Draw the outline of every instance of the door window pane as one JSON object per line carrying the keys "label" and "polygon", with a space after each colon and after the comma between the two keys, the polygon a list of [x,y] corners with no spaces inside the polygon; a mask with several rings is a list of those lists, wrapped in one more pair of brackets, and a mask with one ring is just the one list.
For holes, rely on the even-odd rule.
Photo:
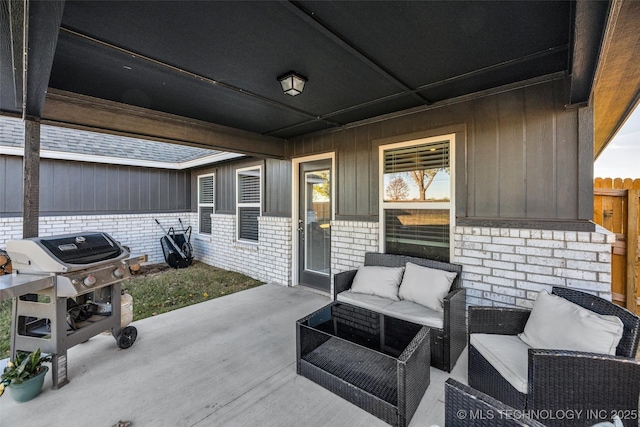
{"label": "door window pane", "polygon": [[330,222],[331,218],[330,195],[330,170],[321,170],[323,171],[305,172],[305,226],[306,230],[305,239],[305,269],[311,271],[324,274],[329,274],[330,258]]}

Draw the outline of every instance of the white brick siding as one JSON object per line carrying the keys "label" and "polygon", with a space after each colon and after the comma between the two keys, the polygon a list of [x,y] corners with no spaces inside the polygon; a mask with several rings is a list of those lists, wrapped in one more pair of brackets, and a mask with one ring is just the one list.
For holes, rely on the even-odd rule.
{"label": "white brick siding", "polygon": [[[40,217],[39,222],[39,237],[80,232],[85,231],[96,231],[105,232],[131,249],[132,255],[138,255],[147,254],[151,263],[163,263],[164,259],[159,239],[165,234],[155,222],[157,218],[167,231],[171,226],[178,232],[182,232],[177,218],[181,218],[184,226],[188,227],[197,216],[187,212],[183,213],[141,214],[97,215],[54,216]],[[0,218],[0,248],[5,248],[7,240],[17,240],[22,239],[22,218]]]}
{"label": "white brick siding", "polygon": [[[453,262],[463,265],[463,285],[467,290],[467,303],[473,305],[501,305],[531,307],[539,290],[551,291],[552,286],[564,286],[595,294],[611,301],[611,245],[615,240],[615,235],[600,227],[594,232],[580,232],[472,227],[454,227],[455,258]],[[290,286],[292,275],[292,218],[270,217],[259,217],[259,242],[255,244],[237,242],[235,238],[236,215],[213,214],[212,219],[212,235],[192,235],[195,259],[217,267],[239,272],[262,281]],[[164,234],[155,222],[156,217],[167,230],[170,226],[180,232],[179,217],[186,227],[197,223],[197,213],[184,212],[167,214],[141,214],[57,216],[40,218],[39,235],[45,236],[83,231],[104,231],[131,248],[132,254],[148,254],[150,263],[163,263],[164,259],[159,240]],[[379,248],[379,222],[349,221],[331,221],[331,275],[363,266],[365,252],[376,252]],[[0,218],[0,248],[4,248],[7,240],[22,239],[22,218]]]}
{"label": "white brick siding", "polygon": [[22,238],[23,229],[22,226],[22,218],[0,218],[0,248],[5,249],[7,240],[18,240]]}
{"label": "white brick siding", "polygon": [[333,275],[340,272],[356,269],[360,266],[364,264],[364,256],[365,252],[378,252],[379,248],[378,244],[379,240],[379,227],[378,222],[348,221],[331,221],[331,275],[332,273],[331,285],[333,288]]}
{"label": "white brick siding", "polygon": [[[212,215],[212,236],[199,236],[193,233],[191,241],[196,259],[211,265],[245,274],[262,281],[276,283],[288,286],[291,282],[291,259],[292,255],[291,228],[291,218],[259,217],[259,245],[235,242],[235,215]],[[165,263],[159,238],[165,234],[155,222],[157,218],[167,231],[172,226],[177,232],[181,232],[179,217],[186,228],[192,224],[196,229],[197,213],[185,212],[184,213],[156,214],[90,215],[41,217],[39,223],[39,236],[47,236],[87,231],[98,231],[105,232],[131,249],[133,255],[147,254],[151,263]],[[6,248],[6,241],[22,239],[22,218],[0,218],[0,248]]]}
{"label": "white brick siding", "polygon": [[289,286],[291,282],[292,247],[291,234],[291,218],[271,217],[264,216],[258,218],[259,232],[259,240],[256,244],[236,242],[236,215],[212,214],[212,235],[202,235],[194,236],[192,242],[197,259],[208,264],[221,268],[242,273],[259,280]]}
{"label": "white brick siding", "polygon": [[377,222],[345,221],[331,221],[331,272],[334,274],[345,271],[356,269],[364,263],[364,256],[365,252],[378,252],[379,229]]}
{"label": "white brick siding", "polygon": [[471,227],[455,227],[454,233],[455,251],[455,263],[463,265],[463,286],[467,288],[467,303],[473,305],[501,305],[531,307],[538,292],[544,290],[551,291],[552,286],[564,286],[598,295],[611,301],[611,245],[615,240],[615,235],[600,227],[594,232],[557,231]]}

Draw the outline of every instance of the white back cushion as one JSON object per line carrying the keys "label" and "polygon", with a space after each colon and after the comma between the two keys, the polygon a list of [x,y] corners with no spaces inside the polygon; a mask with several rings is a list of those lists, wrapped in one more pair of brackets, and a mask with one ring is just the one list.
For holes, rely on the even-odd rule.
{"label": "white back cushion", "polygon": [[400,299],[411,301],[432,309],[442,311],[444,298],[449,292],[457,273],[417,265],[407,261],[405,273],[399,291],[399,295]]}
{"label": "white back cushion", "polygon": [[524,342],[533,348],[579,351],[615,355],[616,348],[622,336],[624,325],[618,317],[609,315],[600,315],[558,296],[542,291],[538,295],[529,318],[524,328],[524,332],[519,335]]}
{"label": "white back cushion", "polygon": [[404,271],[404,267],[363,266],[360,266],[354,278],[350,291],[353,292],[371,295],[375,295],[397,301],[399,301],[398,290]]}

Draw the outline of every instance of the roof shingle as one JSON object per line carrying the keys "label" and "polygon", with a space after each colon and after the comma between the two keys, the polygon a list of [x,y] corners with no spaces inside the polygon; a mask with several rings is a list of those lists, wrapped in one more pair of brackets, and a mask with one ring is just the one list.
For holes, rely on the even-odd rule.
{"label": "roof shingle", "polygon": [[[90,156],[102,156],[160,162],[181,163],[221,153],[220,151],[199,148],[126,137],[52,126],[41,125],[41,149],[59,152],[83,154]],[[8,117],[0,117],[0,146],[19,148],[24,146],[24,126],[22,120]]]}

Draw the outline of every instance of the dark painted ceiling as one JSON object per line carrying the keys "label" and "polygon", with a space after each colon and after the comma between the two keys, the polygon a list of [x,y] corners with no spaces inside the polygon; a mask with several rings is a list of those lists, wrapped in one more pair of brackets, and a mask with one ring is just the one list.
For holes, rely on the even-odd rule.
{"label": "dark painted ceiling", "polygon": [[[199,1],[65,1],[48,87],[147,108],[280,138],[293,137],[542,76],[562,72],[581,83],[588,82],[586,91],[572,95],[566,103],[587,101],[596,62],[577,69],[575,59],[588,61],[588,55],[575,55],[576,3],[563,1],[386,1],[248,2]],[[586,48],[596,58],[609,2],[589,2],[600,6],[587,6],[598,15],[594,19],[582,21],[585,31],[596,35]],[[293,97],[283,94],[276,77],[292,69],[309,78],[303,94]],[[16,111],[2,96],[2,111]]]}

